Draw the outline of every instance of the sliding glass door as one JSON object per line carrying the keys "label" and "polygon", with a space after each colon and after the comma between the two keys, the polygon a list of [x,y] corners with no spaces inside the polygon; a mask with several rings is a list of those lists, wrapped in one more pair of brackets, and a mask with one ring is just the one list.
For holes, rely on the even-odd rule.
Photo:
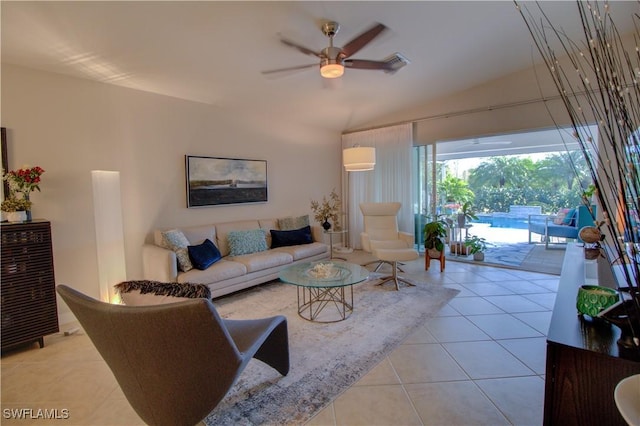
{"label": "sliding glass door", "polygon": [[553,214],[580,204],[582,192],[590,182],[582,172],[584,161],[573,139],[565,137],[568,132],[556,129],[546,129],[521,133],[439,142],[427,145],[415,146],[413,155],[415,238],[419,250],[424,250],[422,231],[424,224],[436,218],[456,222],[456,217],[465,203],[469,203],[478,218],[465,228],[468,233],[494,241],[494,246],[505,244],[528,244],[528,214]]}
{"label": "sliding glass door", "polygon": [[427,222],[436,215],[437,201],[438,194],[436,188],[437,188],[438,176],[436,172],[438,169],[435,159],[436,145],[423,145],[414,147],[414,160],[415,192],[414,196],[415,204],[414,208],[415,220],[415,240],[417,244],[417,249],[421,251],[424,249],[422,229]]}

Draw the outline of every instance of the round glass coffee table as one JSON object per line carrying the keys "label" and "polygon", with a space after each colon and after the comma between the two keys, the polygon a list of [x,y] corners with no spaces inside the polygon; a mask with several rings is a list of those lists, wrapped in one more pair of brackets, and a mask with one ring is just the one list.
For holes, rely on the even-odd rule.
{"label": "round glass coffee table", "polygon": [[327,260],[328,261],[310,262],[297,264],[282,270],[279,276],[280,280],[288,284],[297,286],[298,310],[299,315],[306,320],[318,322],[335,322],[345,320],[353,311],[353,285],[366,280],[369,275],[369,270],[359,265],[350,263]]}

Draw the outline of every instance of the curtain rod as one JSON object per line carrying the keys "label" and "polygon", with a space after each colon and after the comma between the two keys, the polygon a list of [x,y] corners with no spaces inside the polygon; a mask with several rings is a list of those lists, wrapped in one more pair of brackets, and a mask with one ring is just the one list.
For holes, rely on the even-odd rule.
{"label": "curtain rod", "polygon": [[[365,131],[378,129],[395,126],[395,125],[410,124],[424,121],[428,121],[437,119],[448,118],[465,115],[514,107],[527,105],[540,102],[544,102],[561,99],[561,95],[555,95],[553,96],[533,99],[489,106],[451,112],[429,116],[419,118],[411,120],[390,123],[383,125],[374,126],[343,132],[342,135],[350,134]],[[575,95],[582,95],[586,93],[586,90],[572,94]]]}

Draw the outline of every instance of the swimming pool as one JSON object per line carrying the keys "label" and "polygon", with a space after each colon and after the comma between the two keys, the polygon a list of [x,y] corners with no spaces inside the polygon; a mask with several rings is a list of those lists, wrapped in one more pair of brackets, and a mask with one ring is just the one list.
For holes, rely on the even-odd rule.
{"label": "swimming pool", "polygon": [[507,213],[494,213],[490,214],[478,214],[478,221],[473,221],[470,223],[483,223],[488,224],[492,227],[497,228],[507,228],[524,229],[528,229],[528,217],[518,217],[510,215]]}

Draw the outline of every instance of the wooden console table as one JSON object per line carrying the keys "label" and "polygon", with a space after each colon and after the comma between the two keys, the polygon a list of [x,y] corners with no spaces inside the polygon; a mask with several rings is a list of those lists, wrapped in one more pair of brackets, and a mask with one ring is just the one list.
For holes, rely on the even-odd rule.
{"label": "wooden console table", "polygon": [[[576,308],[576,299],[578,288],[585,283],[585,262],[582,247],[575,244],[568,244],[547,340],[544,416],[544,425],[583,425],[588,424],[627,425],[614,404],[614,389],[618,382],[626,377],[640,373],[640,350],[625,350],[616,343],[620,335],[620,329],[602,321],[589,321],[578,316]],[[615,288],[615,282],[609,268],[600,264],[598,275],[593,284]]]}

